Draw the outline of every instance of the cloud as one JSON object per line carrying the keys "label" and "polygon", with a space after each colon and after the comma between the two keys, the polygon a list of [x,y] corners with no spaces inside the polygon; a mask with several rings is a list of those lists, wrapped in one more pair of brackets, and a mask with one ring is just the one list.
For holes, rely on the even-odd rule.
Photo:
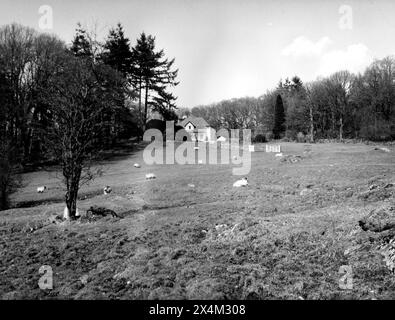
{"label": "cloud", "polygon": [[319,66],[317,75],[323,76],[327,76],[337,71],[342,70],[348,70],[354,73],[362,72],[373,60],[373,58],[367,46],[362,43],[349,45],[345,50],[336,50],[328,52],[322,55]]}
{"label": "cloud", "polygon": [[319,56],[332,44],[332,40],[328,37],[323,37],[316,42],[315,43],[306,37],[305,36],[301,36],[294,39],[291,44],[290,44],[283,49],[281,53],[285,56],[302,57],[310,57]]}
{"label": "cloud", "polygon": [[347,70],[353,73],[363,72],[366,67],[373,61],[373,57],[368,47],[362,43],[352,44],[340,49],[329,49],[333,42],[328,36],[323,37],[316,42],[314,42],[304,36],[301,36],[296,38],[287,46],[282,50],[281,54],[284,56],[293,58],[298,60],[298,66],[304,70],[310,70],[310,75],[315,77],[320,76],[327,76],[341,70]]}

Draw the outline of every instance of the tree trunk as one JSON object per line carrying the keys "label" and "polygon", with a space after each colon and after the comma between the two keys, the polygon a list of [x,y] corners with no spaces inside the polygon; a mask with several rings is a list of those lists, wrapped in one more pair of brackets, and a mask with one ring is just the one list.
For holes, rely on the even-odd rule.
{"label": "tree trunk", "polygon": [[111,147],[114,147],[116,143],[117,137],[117,129],[116,125],[117,121],[116,117],[116,113],[114,112],[111,116],[111,124],[110,128],[111,134]]}
{"label": "tree trunk", "polygon": [[332,128],[331,137],[332,139],[335,135],[335,114],[333,110],[332,111],[332,115],[331,113],[332,119]]}
{"label": "tree trunk", "polygon": [[313,112],[313,108],[311,104],[309,109],[310,115],[310,143],[313,143],[314,141],[314,123]]}
{"label": "tree trunk", "polygon": [[339,137],[340,141],[343,141],[343,118],[341,115],[340,120],[340,124],[339,133]]}
{"label": "tree trunk", "polygon": [[29,133],[30,141],[29,139],[28,147],[28,151],[29,157],[31,160],[32,156],[33,148],[33,143],[34,129],[32,128]]}
{"label": "tree trunk", "polygon": [[143,131],[145,131],[146,127],[147,118],[148,106],[148,85],[146,82],[145,91],[145,102],[144,109],[143,126]]}
{"label": "tree trunk", "polygon": [[29,131],[26,124],[22,124],[21,129],[21,144],[23,152],[23,162],[25,163],[29,161],[29,148],[30,142]]}
{"label": "tree trunk", "polygon": [[79,188],[79,184],[81,173],[81,169],[75,169],[76,171],[72,173],[67,184],[66,201],[66,205],[69,212],[70,219],[75,219],[76,215],[77,205],[77,200]]}
{"label": "tree trunk", "polygon": [[[139,109],[138,118],[141,125],[142,123],[142,107],[141,109],[142,103],[142,81],[140,77],[139,82],[139,90],[138,88],[139,96],[138,100],[139,102]],[[142,140],[142,138],[139,130],[138,132],[138,141]]]}

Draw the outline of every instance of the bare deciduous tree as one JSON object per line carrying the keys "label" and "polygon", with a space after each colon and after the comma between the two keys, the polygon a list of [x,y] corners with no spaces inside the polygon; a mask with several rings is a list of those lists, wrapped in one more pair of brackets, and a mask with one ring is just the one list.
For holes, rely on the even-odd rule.
{"label": "bare deciduous tree", "polygon": [[101,113],[111,108],[118,108],[117,103],[124,87],[123,81],[117,72],[107,66],[93,63],[91,59],[78,58],[70,55],[65,55],[62,63],[58,66],[56,74],[50,80],[51,84],[50,88],[46,93],[46,101],[50,107],[48,115],[52,126],[43,133],[49,150],[61,164],[66,190],[65,200],[71,218],[75,217],[78,192],[81,185],[90,181],[101,172],[93,169],[92,162],[100,147],[94,142],[101,125]]}

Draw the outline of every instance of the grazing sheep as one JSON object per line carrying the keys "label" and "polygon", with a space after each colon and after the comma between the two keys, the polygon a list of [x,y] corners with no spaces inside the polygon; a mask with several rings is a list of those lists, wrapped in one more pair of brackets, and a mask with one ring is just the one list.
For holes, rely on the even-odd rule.
{"label": "grazing sheep", "polygon": [[219,224],[221,225],[216,225],[215,228],[217,232],[219,232],[224,231],[227,227],[227,225],[225,224]]}
{"label": "grazing sheep", "polygon": [[248,185],[248,181],[247,177],[244,178],[237,181],[233,184],[233,187],[239,187],[246,186]]}
{"label": "grazing sheep", "polygon": [[156,177],[153,173],[149,173],[145,175],[146,180],[149,180],[156,179]]}
{"label": "grazing sheep", "polygon": [[46,186],[41,186],[37,188],[37,192],[39,193],[43,193],[47,188]]}
{"label": "grazing sheep", "polygon": [[388,148],[386,147],[377,147],[373,149],[376,150],[382,150],[380,151],[388,152],[388,153],[392,151]]}
{"label": "grazing sheep", "polygon": [[107,195],[111,193],[112,191],[111,187],[109,186],[105,186],[103,190],[104,191],[104,195]]}
{"label": "grazing sheep", "polygon": [[140,168],[141,167],[140,164],[136,163],[134,165],[135,168]]}

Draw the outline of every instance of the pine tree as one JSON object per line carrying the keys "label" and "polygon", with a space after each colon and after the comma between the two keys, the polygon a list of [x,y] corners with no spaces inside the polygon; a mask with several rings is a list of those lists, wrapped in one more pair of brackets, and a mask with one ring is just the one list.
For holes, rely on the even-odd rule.
{"label": "pine tree", "polygon": [[280,139],[281,135],[285,130],[285,115],[283,102],[280,93],[277,97],[275,106],[275,110],[273,134],[275,138],[276,139]]}
{"label": "pine tree", "polygon": [[152,109],[157,112],[161,114],[166,121],[175,120],[179,119],[175,111],[176,107],[177,106],[173,103],[176,99],[173,94],[165,91],[166,90],[162,90],[158,92],[158,96],[154,96],[152,103]]}
{"label": "pine tree", "polygon": [[81,25],[82,24],[78,23],[77,26],[75,35],[71,45],[70,50],[75,56],[80,57],[92,58],[93,57],[93,53],[92,46],[89,39],[87,32]]}
{"label": "pine tree", "polygon": [[116,29],[111,29],[104,45],[104,50],[101,56],[101,60],[106,64],[110,66],[121,73],[125,79],[129,79],[130,77],[132,66],[132,52],[130,48],[130,43],[129,39],[125,37],[124,32],[122,25],[118,23]]}
{"label": "pine tree", "polygon": [[[132,68],[132,53],[129,40],[124,33],[123,27],[119,22],[116,28],[110,29],[107,39],[103,46],[103,51],[99,57],[99,60],[113,69],[119,72],[120,75],[127,81],[129,85],[131,84]],[[118,100],[118,109],[112,110],[110,114],[103,114],[102,116],[110,126],[102,127],[103,136],[111,137],[112,143],[114,143],[115,139],[123,129],[124,123],[123,121],[130,111],[124,103],[126,98],[134,98],[134,94],[133,90],[128,90],[124,96],[120,96]]]}
{"label": "pine tree", "polygon": [[[170,60],[164,58],[164,50],[155,51],[155,37],[142,33],[135,46],[133,49],[133,66],[132,70],[133,76],[133,83],[138,92],[139,102],[139,110],[142,115],[141,121],[143,126],[144,131],[150,105],[160,110],[165,110],[170,106],[174,106],[175,96],[167,94],[166,89],[170,86],[175,86],[179,84],[176,81],[178,70],[171,70],[174,63],[174,59]],[[161,104],[162,108],[158,108],[158,105],[162,102],[165,96],[166,103]],[[144,111],[142,111],[142,104],[143,94],[144,96]]]}

